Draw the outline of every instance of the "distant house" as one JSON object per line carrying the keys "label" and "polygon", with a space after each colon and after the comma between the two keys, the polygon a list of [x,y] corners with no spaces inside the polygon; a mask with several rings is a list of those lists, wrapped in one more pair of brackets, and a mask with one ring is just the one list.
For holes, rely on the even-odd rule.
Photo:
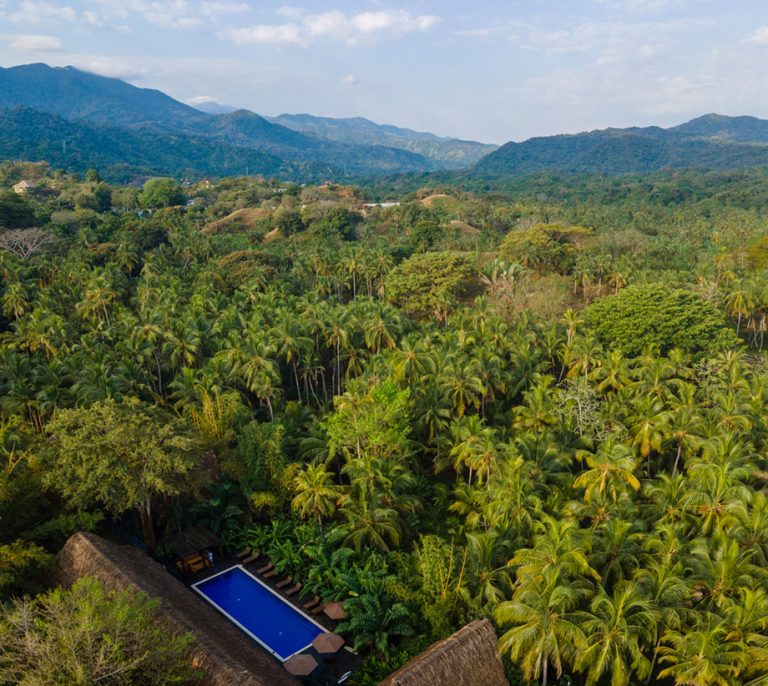
{"label": "distant house", "polygon": [[385,209],[400,206],[400,202],[383,202],[379,203],[364,203],[361,209],[361,213],[365,216],[370,212],[379,209]]}
{"label": "distant house", "polygon": [[27,180],[23,180],[13,186],[12,189],[15,193],[20,194],[28,194],[35,190],[36,186],[33,182]]}

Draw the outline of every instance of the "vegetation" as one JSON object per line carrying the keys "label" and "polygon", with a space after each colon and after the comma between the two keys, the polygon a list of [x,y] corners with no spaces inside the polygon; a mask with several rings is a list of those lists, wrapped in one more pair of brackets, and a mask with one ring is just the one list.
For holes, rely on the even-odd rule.
{"label": "vegetation", "polygon": [[17,684],[90,686],[96,684],[119,686],[141,683],[150,686],[165,686],[197,683],[196,675],[186,665],[186,652],[192,638],[188,636],[174,636],[156,624],[153,615],[160,601],[149,600],[140,594],[134,597],[127,591],[115,593],[106,591],[97,580],[86,577],[75,583],[71,590],[56,589],[31,600],[18,600],[6,609],[0,608],[0,684],[7,685]]}
{"label": "vegetation", "polygon": [[[38,591],[52,555],[77,528],[143,536],[161,557],[164,534],[194,521],[219,533],[231,548],[250,545],[266,552],[280,571],[301,580],[307,593],[345,602],[349,618],[339,627],[368,659],[355,682],[371,685],[421,649],[476,617],[493,618],[513,683],[733,685],[764,683],[768,675],[768,496],[765,491],[768,420],[764,349],[768,310],[762,254],[768,232],[764,174],[729,177],[691,172],[623,179],[534,177],[504,196],[433,187],[406,192],[391,208],[363,208],[366,195],[382,191],[329,185],[299,187],[253,177],[183,185],[184,203],[142,211],[137,188],[111,185],[111,209],[78,201],[104,183],[25,163],[0,166],[0,184],[33,179],[38,190],[14,200],[11,214],[52,239],[26,258],[3,248],[0,340],[0,590],[4,599]],[[9,603],[5,617],[64,595]],[[244,222],[220,222],[243,209],[260,210]]]}

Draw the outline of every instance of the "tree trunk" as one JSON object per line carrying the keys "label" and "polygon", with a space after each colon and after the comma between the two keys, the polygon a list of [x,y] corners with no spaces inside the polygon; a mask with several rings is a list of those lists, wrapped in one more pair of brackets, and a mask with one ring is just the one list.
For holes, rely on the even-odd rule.
{"label": "tree trunk", "polygon": [[153,552],[157,546],[156,536],[152,517],[150,500],[146,499],[138,508],[141,522],[143,538],[145,545]]}
{"label": "tree trunk", "polygon": [[673,468],[673,478],[677,473],[679,462],[681,457],[682,445],[682,440],[678,441],[678,445],[676,457]]}
{"label": "tree trunk", "polygon": [[542,686],[547,686],[548,680],[548,660],[545,656],[543,659],[542,678]]}

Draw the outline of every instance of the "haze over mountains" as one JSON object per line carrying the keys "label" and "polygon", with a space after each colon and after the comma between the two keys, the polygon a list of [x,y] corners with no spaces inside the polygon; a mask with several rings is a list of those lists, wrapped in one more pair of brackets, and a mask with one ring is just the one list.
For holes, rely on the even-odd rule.
{"label": "haze over mountains", "polygon": [[[120,80],[102,77],[69,67],[54,69],[41,63],[0,70],[0,156],[13,158],[46,157],[53,165],[80,168],[93,159],[106,166],[121,169],[189,176],[258,173],[285,175],[290,178],[348,177],[439,170],[458,166],[450,160],[451,140],[416,133],[440,144],[441,156],[431,156],[396,146],[383,145],[371,138],[371,143],[335,140],[305,133],[272,122],[252,112],[243,110],[211,115],[172,99],[159,91],[138,88]],[[462,166],[471,164],[493,147],[475,143],[457,142],[460,157],[474,147],[478,150]]]}
{"label": "haze over mountains", "polygon": [[96,167],[114,180],[124,180],[140,174],[200,177],[252,173],[303,181],[323,179],[345,180],[375,176],[453,170],[466,177],[502,177],[544,172],[563,173],[618,173],[654,171],[665,168],[727,169],[768,165],[768,121],[750,117],[705,116],[668,129],[654,127],[600,130],[576,134],[534,138],[500,147],[378,124],[362,118],[338,119],[301,114],[285,114],[269,119],[244,109],[234,110],[206,102],[193,108],[155,90],[138,88],[120,80],[94,75],[71,67],[53,68],[41,63],[0,69],[0,159],[46,160],[55,166],[78,170]]}

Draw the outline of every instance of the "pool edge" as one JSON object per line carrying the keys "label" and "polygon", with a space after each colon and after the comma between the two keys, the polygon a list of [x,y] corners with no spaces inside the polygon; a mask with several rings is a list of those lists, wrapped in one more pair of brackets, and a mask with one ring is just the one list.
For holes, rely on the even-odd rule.
{"label": "pool edge", "polygon": [[255,641],[271,655],[282,663],[309,648],[312,644],[308,644],[284,658],[265,643],[197,587],[217,577],[230,572],[235,569],[240,570],[276,597],[295,612],[302,616],[320,629],[322,633],[330,633],[325,627],[298,608],[249,571],[242,565],[233,565],[228,568],[190,585],[197,594]]}

